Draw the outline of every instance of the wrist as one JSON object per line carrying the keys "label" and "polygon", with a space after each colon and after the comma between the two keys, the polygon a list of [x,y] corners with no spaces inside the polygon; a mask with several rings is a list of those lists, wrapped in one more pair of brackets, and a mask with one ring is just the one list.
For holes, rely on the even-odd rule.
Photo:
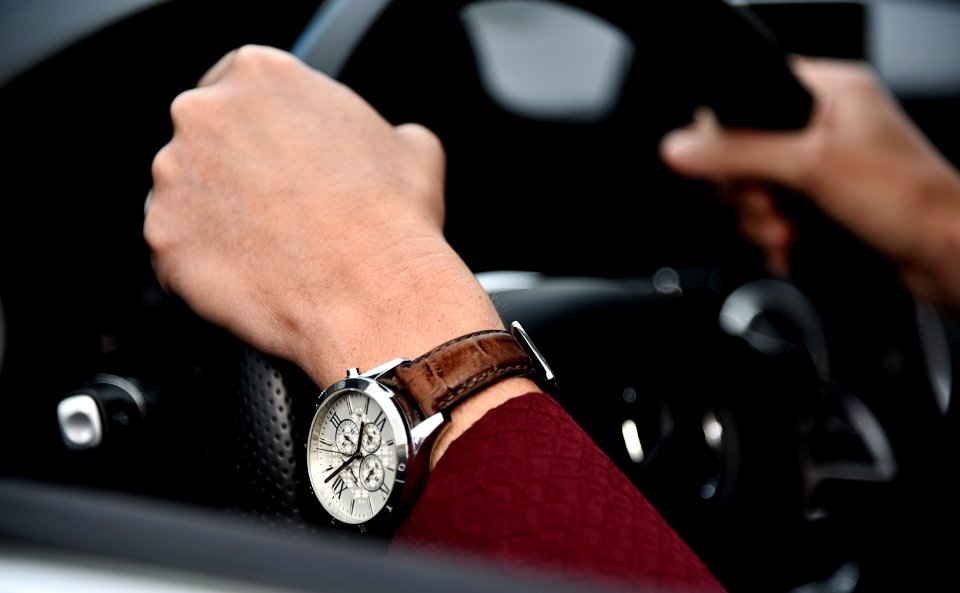
{"label": "wrist", "polygon": [[489,296],[469,269],[444,241],[440,244],[405,246],[403,256],[379,263],[364,264],[361,270],[351,270],[344,281],[345,288],[332,298],[315,298],[305,310],[298,311],[296,318],[310,321],[294,328],[287,341],[293,345],[291,358],[321,386],[341,378],[344,368],[370,368],[397,357],[412,359],[455,337],[486,329],[504,329],[503,323]]}
{"label": "wrist", "polygon": [[922,215],[922,219],[912,226],[917,235],[912,244],[916,247],[904,253],[897,260],[902,279],[909,290],[918,298],[960,313],[960,280],[956,273],[956,254],[960,252],[960,178],[950,170],[934,170],[920,195],[920,200],[915,207]]}

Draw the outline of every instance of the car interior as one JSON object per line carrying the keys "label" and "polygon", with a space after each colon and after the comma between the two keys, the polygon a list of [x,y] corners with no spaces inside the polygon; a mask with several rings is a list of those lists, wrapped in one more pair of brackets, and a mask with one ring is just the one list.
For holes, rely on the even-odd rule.
{"label": "car interior", "polygon": [[198,317],[156,282],[141,231],[153,157],[172,135],[168,105],[224,53],[248,42],[281,47],[354,89],[392,123],[419,122],[437,132],[448,155],[446,235],[492,296],[506,323],[520,320],[558,376],[554,396],[657,508],[730,592],[808,593],[884,591],[892,584],[921,583],[958,557],[950,538],[957,518],[952,476],[958,457],[954,383],[960,328],[951,316],[911,298],[889,264],[795,195],[780,191],[778,204],[798,222],[791,278],[772,278],[715,188],[671,174],[656,156],[659,139],[707,105],[730,127],[796,130],[808,123],[813,100],[787,67],[790,54],[866,60],[948,161],[960,165],[960,2],[941,0],[616,2],[612,0],[292,0],[283,3],[168,0],[2,2],[0,8],[0,110],[6,191],[0,205],[0,589],[8,590],[299,591],[373,589],[489,591],[578,590],[541,574],[506,574],[444,558],[401,559],[383,554],[383,542],[330,528],[308,486],[303,449],[318,390],[299,369],[261,354]]}

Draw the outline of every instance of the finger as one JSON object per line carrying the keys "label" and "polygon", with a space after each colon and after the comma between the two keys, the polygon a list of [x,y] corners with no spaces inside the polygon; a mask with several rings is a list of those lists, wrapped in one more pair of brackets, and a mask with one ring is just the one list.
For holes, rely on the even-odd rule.
{"label": "finger", "polygon": [[665,164],[679,174],[690,177],[718,181],[728,178],[764,179],[788,187],[796,187],[804,177],[803,164],[808,159],[798,158],[798,152],[805,151],[807,137],[803,131],[775,132],[723,129],[709,121],[698,121],[691,126],[673,131],[664,136],[660,144],[660,154]]}
{"label": "finger", "polygon": [[231,64],[236,56],[237,51],[236,49],[229,52],[219,59],[199,80],[197,86],[202,87],[214,84],[223,78],[229,70]]}
{"label": "finger", "polygon": [[728,199],[734,207],[740,228],[746,237],[759,246],[769,246],[779,248],[788,248],[791,236],[787,231],[790,226],[790,221],[777,206],[774,198],[769,187],[765,185],[756,183],[738,183],[728,191]]}
{"label": "finger", "polygon": [[778,207],[769,186],[755,183],[739,183],[730,187],[727,198],[735,209],[741,234],[761,250],[768,272],[775,276],[785,277],[789,274],[789,261],[795,235],[795,228],[792,222]]}
{"label": "finger", "polygon": [[791,62],[791,67],[798,80],[816,94],[825,91],[836,85],[836,80],[877,80],[877,74],[875,70],[869,63],[862,60],[824,57],[799,56]]}

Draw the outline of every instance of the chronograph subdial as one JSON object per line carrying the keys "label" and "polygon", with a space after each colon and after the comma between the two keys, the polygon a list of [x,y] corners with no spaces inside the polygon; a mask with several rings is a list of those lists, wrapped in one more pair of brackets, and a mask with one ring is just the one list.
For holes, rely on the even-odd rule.
{"label": "chronograph subdial", "polygon": [[383,463],[380,458],[375,455],[368,455],[360,462],[359,471],[359,482],[365,489],[371,492],[378,491],[383,484],[385,473],[385,469]]}
{"label": "chronograph subdial", "polygon": [[345,455],[352,455],[358,450],[358,440],[360,437],[360,430],[356,423],[349,419],[342,421],[336,429],[336,435],[335,439],[338,450]]}

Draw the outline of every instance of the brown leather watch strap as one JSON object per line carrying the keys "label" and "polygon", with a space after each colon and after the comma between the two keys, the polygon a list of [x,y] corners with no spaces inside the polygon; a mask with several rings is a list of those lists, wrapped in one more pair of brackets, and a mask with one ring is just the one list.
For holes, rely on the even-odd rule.
{"label": "brown leather watch strap", "polygon": [[531,358],[513,335],[503,330],[487,330],[469,334],[450,340],[418,358],[401,364],[395,369],[393,378],[397,385],[413,397],[425,415],[429,416],[454,405],[468,395],[505,377],[535,374],[537,370]]}

